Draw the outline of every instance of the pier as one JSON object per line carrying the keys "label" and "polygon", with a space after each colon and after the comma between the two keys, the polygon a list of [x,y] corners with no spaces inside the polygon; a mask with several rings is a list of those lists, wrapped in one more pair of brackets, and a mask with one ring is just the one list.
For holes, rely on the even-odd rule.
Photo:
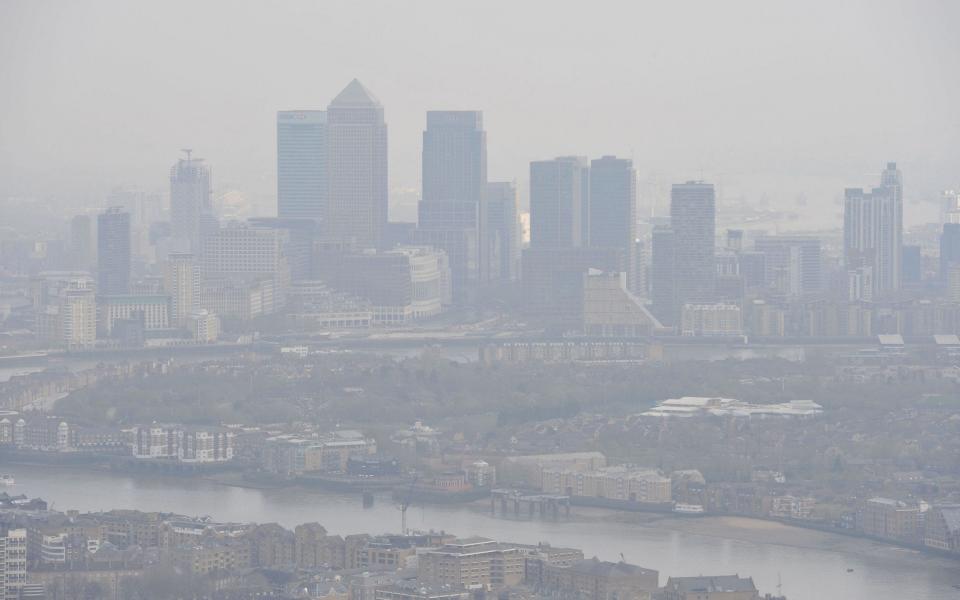
{"label": "pier", "polygon": [[558,520],[562,509],[564,517],[570,517],[570,497],[565,495],[535,494],[529,494],[518,490],[508,489],[493,489],[490,494],[490,509],[492,515],[498,515],[497,506],[501,516],[512,516],[518,518],[525,515],[532,520],[538,513],[541,518],[548,518],[554,520]]}

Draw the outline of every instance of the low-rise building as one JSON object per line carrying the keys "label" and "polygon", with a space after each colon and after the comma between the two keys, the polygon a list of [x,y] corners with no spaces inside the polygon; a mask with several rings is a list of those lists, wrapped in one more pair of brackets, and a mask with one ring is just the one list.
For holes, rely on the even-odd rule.
{"label": "low-rise building", "polygon": [[722,416],[756,418],[775,417],[814,417],[823,413],[823,407],[812,400],[793,400],[781,403],[761,404],[751,403],[735,399],[714,397],[685,397],[669,399],[640,414],[641,416],[658,418],[669,417],[686,418],[710,416]]}
{"label": "low-rise building", "polygon": [[543,469],[542,474],[542,491],[549,494],[560,494],[572,496],[601,498],[644,503],[666,503],[672,500],[671,480],[655,470],[625,465],[586,471],[576,471],[564,469]]}
{"label": "low-rise building", "polygon": [[863,502],[858,509],[856,517],[858,529],[864,534],[881,538],[912,542],[917,542],[921,540],[923,522],[921,507],[892,499],[876,497]]}
{"label": "low-rise building", "polygon": [[425,586],[417,582],[404,581],[375,590],[375,600],[469,600],[474,596],[466,590],[452,586]]}
{"label": "low-rise building", "polygon": [[721,576],[670,577],[663,589],[663,600],[759,600],[760,596],[752,578],[743,578],[736,575]]}
{"label": "low-rise building", "polygon": [[633,337],[646,336],[663,327],[641,301],[627,289],[627,274],[623,272],[608,273],[591,268],[584,276],[583,291],[583,333],[589,336],[604,337]]}
{"label": "low-rise building", "polygon": [[501,479],[506,482],[521,484],[537,489],[543,489],[543,479],[542,474],[545,469],[579,472],[590,471],[605,467],[607,463],[606,458],[602,453],[594,451],[565,453],[517,456],[507,457],[500,465]]}
{"label": "low-rise building", "polygon": [[924,535],[924,545],[929,547],[951,552],[960,553],[960,505],[943,505],[932,507],[925,516]]}
{"label": "low-rise building", "polygon": [[176,425],[153,424],[148,426],[136,426],[132,432],[132,453],[136,458],[147,459],[171,459],[186,463],[220,463],[232,460],[234,452],[233,444],[236,433],[228,428],[212,426],[208,427]]}
{"label": "low-rise building", "polygon": [[101,296],[97,297],[98,313],[98,328],[103,337],[111,337],[118,322],[123,321],[138,321],[145,331],[160,330],[169,328],[170,304],[170,297],[166,295],[123,295],[121,296]]}
{"label": "low-rise building", "polygon": [[814,498],[807,496],[802,497],[791,495],[784,495],[782,496],[774,496],[771,501],[770,516],[774,517],[792,519],[811,519],[816,502]]}
{"label": "low-rise building", "polygon": [[419,557],[419,580],[432,585],[442,585],[461,586],[468,589],[481,589],[492,590],[519,584],[524,578],[524,556],[516,546],[499,543],[489,539],[476,537],[458,540],[440,548],[422,553]]}
{"label": "low-rise building", "polygon": [[220,333],[220,319],[214,314],[206,310],[199,310],[189,313],[185,320],[186,327],[195,341],[203,343],[209,343],[217,340]]}
{"label": "low-rise building", "polygon": [[607,600],[613,598],[620,600],[649,600],[659,585],[659,575],[657,571],[622,562],[601,561],[595,558],[584,560],[579,560],[569,565],[549,565],[545,568],[543,576],[543,588],[549,591],[571,595],[582,600]]}
{"label": "low-rise building", "polygon": [[742,335],[743,329],[742,325],[741,310],[739,306],[734,304],[685,304],[681,312],[681,334],[685,336],[729,336]]}
{"label": "low-rise building", "polygon": [[206,540],[200,544],[176,547],[169,552],[172,564],[195,575],[205,575],[218,571],[235,571],[251,567],[251,552],[250,545],[246,540],[232,539],[219,539],[217,540]]}

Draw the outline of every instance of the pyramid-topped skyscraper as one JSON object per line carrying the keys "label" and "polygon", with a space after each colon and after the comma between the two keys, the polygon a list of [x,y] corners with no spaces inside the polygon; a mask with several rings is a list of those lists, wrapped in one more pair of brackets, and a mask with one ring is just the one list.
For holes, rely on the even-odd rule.
{"label": "pyramid-topped skyscraper", "polygon": [[353,244],[356,249],[380,248],[387,219],[388,195],[387,128],[382,105],[371,92],[355,78],[330,103],[327,110],[328,136],[328,203],[324,229],[326,239]]}
{"label": "pyramid-topped skyscraper", "polygon": [[357,79],[353,79],[334,99],[329,106],[355,106],[360,107],[375,106],[380,107],[382,113],[382,107],[378,99]]}

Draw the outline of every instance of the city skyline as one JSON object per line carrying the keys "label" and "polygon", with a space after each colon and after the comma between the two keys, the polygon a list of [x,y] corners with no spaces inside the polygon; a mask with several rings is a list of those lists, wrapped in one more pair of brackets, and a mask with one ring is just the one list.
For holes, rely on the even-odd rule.
{"label": "city skyline", "polygon": [[960,4],[953,0],[737,1],[559,3],[554,0],[282,0],[275,3],[171,0],[155,5],[118,0],[5,0],[0,3],[0,446],[0,600],[792,600],[954,598],[960,587],[960,115]]}
{"label": "city skyline", "polygon": [[[703,4],[704,22],[689,26],[716,52],[704,57],[657,28],[679,17],[679,9],[661,8],[636,22],[645,35],[624,36],[625,22],[602,27],[598,18],[561,9],[554,14],[561,23],[582,23],[582,35],[565,47],[556,33],[538,26],[544,47],[525,55],[523,32],[476,9],[454,16],[452,7],[432,5],[439,16],[461,20],[470,15],[500,33],[502,42],[453,43],[448,55],[474,67],[486,59],[499,69],[470,69],[478,78],[450,68],[445,60],[422,55],[427,37],[399,36],[393,23],[408,23],[395,7],[376,12],[369,29],[336,28],[338,15],[351,20],[357,13],[346,7],[314,8],[297,3],[271,11],[250,8],[235,13],[235,34],[261,40],[259,29],[285,32],[275,49],[255,43],[231,45],[266,78],[251,98],[239,92],[250,88],[246,72],[233,67],[225,51],[195,36],[222,11],[194,6],[192,22],[164,28],[105,1],[52,19],[42,4],[33,15],[11,4],[7,43],[26,49],[20,63],[0,62],[0,69],[11,90],[48,89],[54,76],[72,82],[54,97],[22,103],[17,92],[0,100],[7,145],[0,157],[0,195],[32,195],[71,188],[77,201],[97,202],[116,183],[163,189],[162,175],[149,165],[167,161],[176,147],[195,147],[217,166],[218,185],[239,188],[267,207],[276,193],[274,114],[284,109],[321,109],[348,79],[359,76],[389,106],[394,142],[391,146],[391,190],[419,189],[419,135],[424,111],[437,108],[484,110],[490,135],[490,180],[516,180],[525,204],[527,163],[545,156],[615,154],[631,158],[657,195],[662,215],[669,183],[698,177],[716,182],[720,196],[801,207],[802,200],[818,208],[809,218],[839,213],[843,187],[870,183],[875,164],[893,156],[912,176],[906,201],[934,202],[940,190],[957,186],[956,120],[951,109],[956,84],[948,57],[958,56],[956,38],[944,30],[956,6],[930,2],[926,11],[904,12],[889,4],[852,3],[835,9],[828,21],[788,6],[761,5],[767,26],[750,30],[735,44],[747,7],[726,11]],[[66,63],[50,62],[54,49],[37,45],[48,34],[72,41],[83,25],[107,12],[128,27],[116,27],[94,45],[78,43]],[[592,48],[610,67],[581,69],[581,81],[567,84],[556,68],[533,68],[555,53],[555,63],[585,66],[584,52]],[[107,104],[91,104],[90,94],[122,75],[133,75],[135,84]],[[876,35],[853,48],[841,33],[870,13]],[[392,55],[378,68],[369,49],[379,36],[394,41]],[[147,59],[162,29],[183,43],[165,47],[166,60]],[[106,165],[88,142],[94,127],[115,158]],[[334,48],[345,47],[352,33],[355,53],[339,64],[330,60]],[[859,88],[860,94],[811,94],[817,88]],[[880,42],[892,36],[913,42],[900,51]],[[135,126],[125,135],[107,125],[116,117]],[[56,176],[37,179],[35,166],[55,166]],[[172,81],[157,93],[142,97],[133,90],[155,89],[157,80]],[[933,90],[919,111],[912,90]],[[888,93],[884,77],[898,71],[901,83]],[[537,12],[532,6],[515,8],[519,22]],[[123,55],[104,54],[108,43],[126,45]],[[192,70],[198,56],[209,56],[206,68]],[[56,145],[49,144],[55,131],[68,133]],[[26,136],[28,123],[49,124]],[[725,118],[745,102],[751,110]],[[64,124],[66,100],[71,112],[77,117]],[[771,126],[778,130],[775,141],[764,136]],[[569,119],[570,114],[590,114],[592,119]],[[305,37],[312,27],[329,33]],[[892,119],[896,128],[874,126]],[[323,77],[303,77],[306,72],[322,72]],[[133,110],[151,117],[133,120]],[[432,32],[449,41],[451,32]]]}

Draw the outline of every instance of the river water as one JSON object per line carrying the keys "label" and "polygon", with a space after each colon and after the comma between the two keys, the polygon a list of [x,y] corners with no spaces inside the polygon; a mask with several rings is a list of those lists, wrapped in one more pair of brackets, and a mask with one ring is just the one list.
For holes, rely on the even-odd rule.
{"label": "river water", "polygon": [[[622,552],[629,562],[659,570],[662,584],[668,575],[737,574],[752,576],[762,592],[774,593],[779,580],[788,600],[897,600],[914,599],[943,600],[960,598],[960,561],[934,557],[854,538],[788,528],[778,543],[738,540],[739,530],[717,521],[708,535],[687,532],[689,520],[672,520],[663,526],[615,522],[592,515],[574,515],[566,521],[510,520],[492,516],[476,506],[413,506],[408,510],[408,527],[449,531],[461,536],[476,535],[523,543],[547,541],[553,544],[582,548],[586,555],[616,561]],[[400,512],[388,497],[378,497],[373,508],[363,509],[360,497],[295,488],[265,490],[231,487],[208,481],[122,475],[102,472],[16,465],[0,469],[14,474],[17,484],[6,491],[44,498],[57,510],[75,509],[88,511],[124,508],[175,512],[190,515],[208,515],[220,521],[278,522],[289,528],[303,522],[318,521],[335,534],[397,532],[400,528]]]}

